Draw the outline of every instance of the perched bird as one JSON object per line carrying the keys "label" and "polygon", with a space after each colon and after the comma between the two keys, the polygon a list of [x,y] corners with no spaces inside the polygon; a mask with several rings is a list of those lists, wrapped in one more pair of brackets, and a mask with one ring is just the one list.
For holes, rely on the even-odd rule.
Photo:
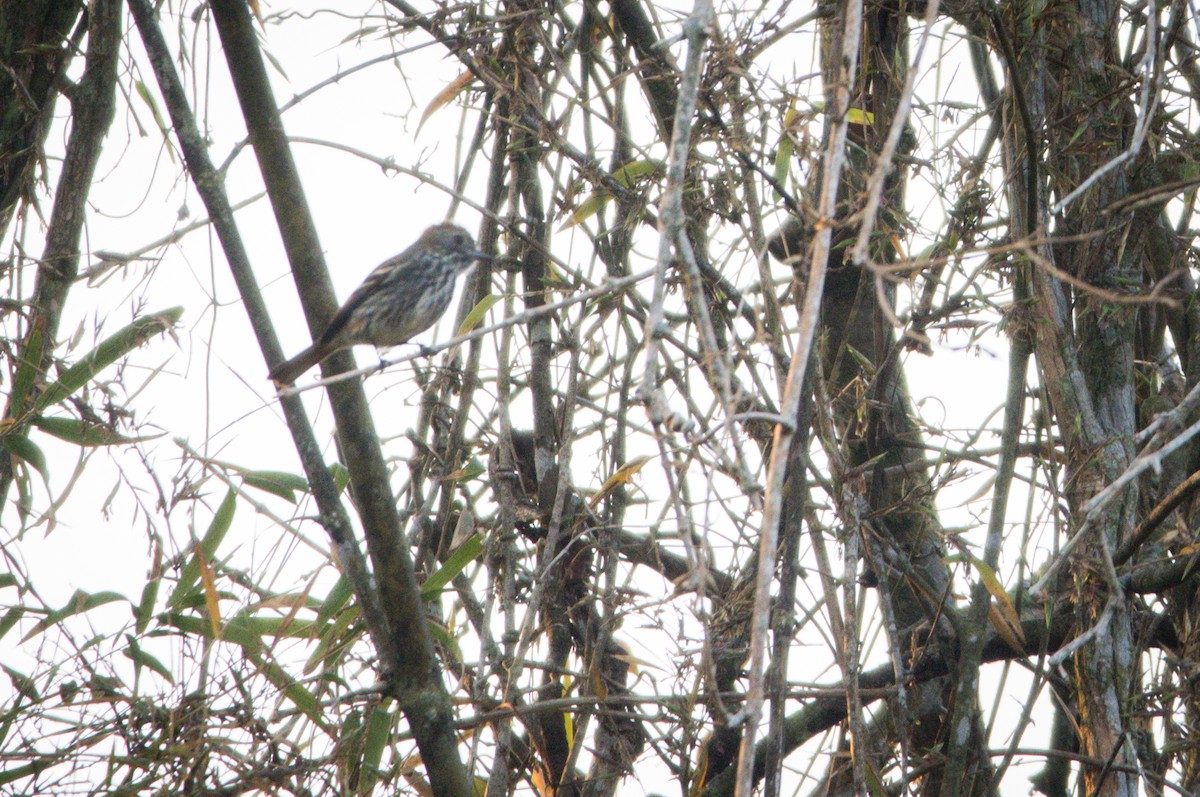
{"label": "perched bird", "polygon": [[444,223],[429,227],[413,245],[379,265],[350,296],[334,316],[329,325],[312,346],[272,370],[268,376],[278,384],[291,384],[306,371],[336,351],[358,344],[369,343],[381,348],[401,344],[432,326],[446,310],[452,297],[457,276],[471,268],[477,260],[490,257],[476,248],[471,236],[466,230],[452,223]]}

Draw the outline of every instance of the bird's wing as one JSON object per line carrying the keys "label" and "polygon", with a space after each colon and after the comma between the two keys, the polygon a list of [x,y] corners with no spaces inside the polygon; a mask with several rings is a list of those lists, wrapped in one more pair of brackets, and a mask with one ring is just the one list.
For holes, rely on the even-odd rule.
{"label": "bird's wing", "polygon": [[356,309],[360,307],[368,297],[377,292],[379,284],[392,269],[393,258],[386,261],[371,272],[364,281],[350,296],[333,317],[320,339],[321,344],[330,344],[344,333],[348,332],[352,337],[362,331],[347,329]]}

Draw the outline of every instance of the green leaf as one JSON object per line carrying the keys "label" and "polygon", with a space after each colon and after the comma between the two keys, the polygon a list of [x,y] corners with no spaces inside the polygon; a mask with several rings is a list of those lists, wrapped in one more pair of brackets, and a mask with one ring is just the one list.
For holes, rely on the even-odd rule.
{"label": "green leaf", "polygon": [[357,606],[345,610],[353,594],[348,578],[342,576],[319,605],[314,626],[318,641],[305,665],[304,672],[310,673],[329,656],[331,651],[343,648],[346,642],[343,638],[346,630],[358,617]]}
{"label": "green leaf", "polygon": [[474,480],[486,472],[486,468],[482,462],[476,457],[471,457],[463,467],[445,477],[448,480],[452,480],[458,483],[462,483]]}
{"label": "green leaf", "polygon": [[330,474],[339,492],[344,492],[349,484],[349,477],[348,470],[341,462],[333,462],[327,466]]}
{"label": "green leaf", "polygon": [[450,658],[449,664],[455,664],[463,660],[462,652],[457,640],[447,631],[445,627],[437,623],[429,622],[427,628],[432,639],[443,647],[447,651]]}
{"label": "green leaf", "polygon": [[[214,515],[200,545],[204,556],[210,561],[214,561],[216,551],[231,525],[236,508],[236,493],[230,489]],[[167,602],[168,606],[174,609],[181,608],[190,598],[192,592],[200,576],[200,563],[192,556],[181,571],[178,582]]]}
{"label": "green leaf", "polygon": [[263,637],[306,639],[311,638],[313,621],[275,616],[262,616],[247,614],[239,614],[229,620],[223,632],[223,637],[228,639],[230,631],[239,634],[256,637],[256,643]]}
{"label": "green leaf", "polygon": [[431,600],[437,596],[445,586],[482,552],[483,548],[482,535],[474,534],[455,550],[442,566],[425,581],[421,588],[421,596],[423,600]]}
{"label": "green leaf", "polygon": [[635,184],[662,171],[665,165],[660,161],[656,160],[643,159],[633,161],[615,170],[612,175],[620,184],[626,187],[630,187]]}
{"label": "green leaf", "polygon": [[308,718],[324,730],[330,730],[320,703],[314,695],[277,664],[258,656],[250,656],[257,666],[260,673],[270,682]]}
{"label": "green leaf", "polygon": [[158,438],[163,435],[156,435],[133,437],[124,436],[114,430],[97,423],[69,417],[39,417],[32,420],[32,425],[44,432],[64,441],[84,447],[91,447],[135,443]]}
{"label": "green leaf", "polygon": [[866,762],[865,771],[865,779],[869,794],[873,797],[888,797],[889,792],[883,783],[876,768],[870,762]]}
{"label": "green leaf", "polygon": [[307,492],[309,488],[307,480],[297,474],[279,471],[252,471],[238,470],[245,484],[284,499],[294,504],[296,503],[296,491]]}
{"label": "green leaf", "polygon": [[33,498],[27,466],[15,468],[15,479],[18,491],[17,507],[19,519],[22,525],[26,523],[32,511]]}
{"label": "green leaf", "polygon": [[49,476],[48,467],[43,453],[39,447],[23,434],[0,437],[0,445],[12,454],[36,470],[42,477],[45,482],[49,484]]}
{"label": "green leaf", "polygon": [[3,638],[7,633],[25,614],[24,607],[14,606],[7,611],[0,619],[0,638]]}
{"label": "green leaf", "polygon": [[148,107],[162,136],[167,145],[165,148],[169,157],[174,163],[174,153],[169,141],[170,128],[166,124],[155,100],[148,88],[142,80],[135,80],[135,89],[138,95]]}
{"label": "green leaf", "polygon": [[1089,128],[1089,122],[1085,121],[1077,127],[1068,141],[1066,146],[1061,149],[1065,150],[1070,149],[1077,141]]}
{"label": "green leaf", "polygon": [[[285,624],[285,618],[272,616],[264,617],[249,615],[239,615],[230,619],[221,630],[221,640],[238,645],[250,653],[255,653],[263,647],[263,637],[302,639],[311,639],[313,625],[311,621],[293,619]],[[213,638],[213,630],[208,618],[171,611],[160,616],[161,621],[167,626],[185,633],[209,639]]]}
{"label": "green leaf", "polygon": [[37,399],[31,409],[34,415],[39,415],[50,406],[59,403],[79,389],[104,369],[143,344],[150,338],[171,328],[177,323],[183,312],[183,308],[176,307],[150,315],[141,317],[105,340],[80,360],[62,372],[58,380],[50,385]]}
{"label": "green leaf", "polygon": [[[661,161],[645,159],[633,161],[618,168],[611,175],[616,182],[627,188],[662,171],[663,165]],[[602,187],[592,192],[590,196],[580,204],[563,225],[564,229],[575,226],[601,211],[612,198],[612,193]]]}
{"label": "green leaf", "polygon": [[465,317],[456,334],[461,335],[466,333],[473,329],[480,324],[488,311],[497,303],[502,299],[502,295],[490,294],[480,300]]}
{"label": "green leaf", "polygon": [[776,152],[774,163],[774,177],[779,186],[785,186],[795,148],[790,132],[798,116],[794,107],[788,107],[785,113],[780,142]]}
{"label": "green leaf", "polygon": [[363,712],[357,708],[352,708],[345,716],[340,725],[336,746],[342,761],[345,773],[342,779],[343,789],[346,794],[360,794],[357,787],[361,764],[365,730],[362,722]]}
{"label": "green leaf", "polygon": [[129,646],[122,650],[123,655],[132,660],[137,667],[144,666],[154,671],[170,683],[174,685],[174,677],[172,672],[158,659],[142,649],[133,636],[125,635]]}
{"label": "green leaf", "polygon": [[318,610],[317,623],[326,623],[339,612],[346,605],[353,593],[349,580],[343,575],[330,591]]}
{"label": "green leaf", "polygon": [[34,679],[7,665],[0,664],[0,667],[9,677],[15,690],[23,696],[35,701],[41,700]]}
{"label": "green leaf", "polygon": [[354,606],[340,613],[334,622],[323,627],[319,635],[317,644],[304,666],[304,673],[311,673],[320,665],[327,671],[326,677],[333,678],[337,661],[353,643],[363,635],[364,629],[360,626],[350,631],[359,616],[358,608]]}
{"label": "green leaf", "polygon": [[133,609],[136,622],[135,628],[138,634],[144,633],[153,614],[161,582],[161,578],[155,577],[145,584],[138,605]]}
{"label": "green leaf", "polygon": [[[309,492],[309,486],[306,478],[292,472],[250,469],[227,461],[214,459],[209,462],[242,476],[243,482],[247,485],[296,503],[295,491]],[[188,444],[177,437],[177,444],[186,449]]]}
{"label": "green leaf", "polygon": [[37,379],[42,358],[42,344],[44,327],[42,323],[36,322],[31,332],[17,371],[13,378],[9,410],[13,418],[20,416],[26,401]]}
{"label": "green leaf", "polygon": [[866,125],[872,124],[874,120],[873,113],[857,108],[850,108],[847,112],[846,120],[849,124]]}
{"label": "green leaf", "polygon": [[592,193],[589,197],[579,204],[561,229],[566,229],[580,224],[584,221],[600,212],[613,197],[609,192],[601,190]]}
{"label": "green leaf", "polygon": [[7,767],[0,772],[0,785],[5,785],[22,779],[35,777],[43,771],[62,762],[49,758],[40,758],[19,766]]}
{"label": "green leaf", "polygon": [[[386,748],[395,716],[382,704],[375,707],[368,725],[363,749],[362,768],[363,777],[358,784],[358,794],[370,793],[378,775],[383,752]],[[365,777],[369,772],[370,778]]]}
{"label": "green leaf", "polygon": [[45,618],[34,626],[20,641],[25,642],[49,628],[61,622],[71,616],[85,613],[100,606],[115,602],[125,602],[126,598],[118,593],[109,591],[90,593],[81,590],[77,590],[62,608],[49,612]]}
{"label": "green leaf", "polygon": [[236,508],[236,493],[230,489],[214,515],[207,530],[201,542],[201,548],[210,559],[215,558],[216,551],[230,527]]}
{"label": "green leaf", "polygon": [[789,136],[785,135],[780,142],[777,148],[774,163],[774,177],[778,185],[785,186],[792,158],[794,154],[794,144]]}

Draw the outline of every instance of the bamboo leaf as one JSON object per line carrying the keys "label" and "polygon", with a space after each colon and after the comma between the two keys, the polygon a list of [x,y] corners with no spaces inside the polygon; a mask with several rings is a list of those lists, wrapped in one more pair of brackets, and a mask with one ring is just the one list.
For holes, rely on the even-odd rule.
{"label": "bamboo leaf", "polygon": [[125,602],[125,597],[115,592],[107,591],[95,593],[91,593],[81,590],[77,590],[60,609],[51,611],[22,638],[20,642],[25,642],[42,633],[49,628],[58,624],[69,617],[85,613],[100,606],[115,602]]}
{"label": "bamboo leaf", "polygon": [[[213,517],[199,547],[208,561],[213,560],[217,548],[230,527],[236,508],[236,492],[229,490]],[[199,579],[201,566],[194,555],[184,566],[180,572],[179,579],[166,604],[171,608],[176,609],[184,607],[190,599],[193,588]]]}
{"label": "bamboo leaf", "polygon": [[0,438],[0,445],[10,453],[35,469],[42,477],[45,483],[49,484],[49,473],[45,456],[41,449],[26,436],[18,434]]}
{"label": "bamboo leaf", "polygon": [[28,341],[12,383],[9,411],[13,417],[20,416],[32,389],[38,377],[42,358],[42,350],[44,330],[44,320],[38,319],[29,333]]}
{"label": "bamboo leaf", "polygon": [[239,470],[243,482],[247,485],[276,496],[295,504],[297,500],[295,495],[296,491],[308,493],[308,484],[307,480],[296,474],[280,471],[255,471]]}
{"label": "bamboo leaf", "polygon": [[34,415],[39,415],[50,406],[58,403],[74,393],[104,369],[140,346],[152,337],[169,329],[177,323],[183,311],[180,306],[147,316],[143,316],[105,340],[80,360],[62,372],[58,380],[49,386],[37,399],[31,409]]}
{"label": "bamboo leaf", "polygon": [[13,606],[0,618],[0,639],[2,639],[12,627],[24,617],[25,613],[25,608],[18,606]]}
{"label": "bamboo leaf", "polygon": [[33,426],[54,437],[82,447],[93,447],[136,443],[155,439],[164,436],[160,434],[132,437],[125,436],[101,424],[70,417],[38,417],[31,422]]}
{"label": "bamboo leaf", "polygon": [[158,659],[141,648],[134,636],[125,635],[129,646],[122,650],[123,655],[133,661],[136,667],[144,666],[157,673],[167,681],[174,684],[174,674]]}
{"label": "bamboo leaf", "polygon": [[652,457],[646,456],[639,456],[623,465],[611,476],[605,482],[597,493],[590,499],[589,504],[593,509],[597,505],[620,486],[630,483],[632,479]]}
{"label": "bamboo leaf", "polygon": [[343,575],[330,591],[320,606],[317,613],[317,622],[322,624],[328,622],[344,608],[352,595],[352,590],[349,580]]}
{"label": "bamboo leaf", "polygon": [[152,616],[162,578],[154,577],[149,580],[143,588],[140,599],[134,610],[134,614],[136,622],[135,629],[139,635],[144,633]]}
{"label": "bamboo leaf", "polygon": [[175,163],[173,147],[170,146],[170,128],[165,121],[154,97],[144,82],[140,79],[135,81],[135,90],[139,97],[147,106],[167,146],[165,147],[168,157]]}
{"label": "bamboo leaf", "polygon": [[1023,652],[1025,639],[1019,615],[1007,592],[993,569],[977,557],[971,556],[970,563],[979,574],[981,580],[994,600],[989,609],[989,618],[996,630],[1013,649]]}
{"label": "bamboo leaf", "polygon": [[466,333],[473,329],[480,324],[490,309],[503,298],[501,295],[493,294],[489,294],[479,301],[465,317],[456,334],[461,335]]}
{"label": "bamboo leaf", "polygon": [[193,547],[194,560],[197,564],[199,569],[199,575],[205,598],[206,612],[211,626],[213,639],[220,637],[221,619],[219,601],[220,597],[208,557],[198,541]]}
{"label": "bamboo leaf", "polygon": [[478,478],[486,472],[486,468],[482,462],[476,457],[471,457],[463,467],[445,476],[443,480],[461,483],[470,481]]}
{"label": "bamboo leaf", "polygon": [[423,600],[431,600],[437,596],[445,586],[467,566],[472,561],[480,555],[483,549],[482,535],[474,534],[448,557],[445,563],[425,581],[421,588],[421,595]]}
{"label": "bamboo leaf", "polygon": [[[221,631],[221,640],[238,645],[252,653],[260,648],[264,637],[295,639],[311,639],[313,627],[312,621],[295,620],[285,625],[281,617],[263,617],[239,614],[228,619]],[[212,628],[206,620],[194,615],[171,611],[159,616],[162,623],[181,632],[211,639]]]}
{"label": "bamboo leaf", "polygon": [[[662,171],[663,163],[656,160],[636,160],[616,169],[611,176],[619,184],[627,188]],[[611,192],[601,186],[591,193],[574,211],[560,229],[567,229],[577,225],[600,212],[613,197]]]}
{"label": "bamboo leaf", "polygon": [[359,794],[370,794],[378,779],[382,757],[392,730],[393,714],[387,710],[386,705],[382,704],[375,707],[368,723],[364,741],[358,790]]}
{"label": "bamboo leaf", "polygon": [[850,108],[847,112],[846,122],[850,124],[863,125],[869,125],[873,123],[874,119],[873,113],[857,108]]}
{"label": "bamboo leaf", "polygon": [[782,130],[774,161],[774,177],[779,186],[786,186],[786,182],[795,150],[795,145],[791,135],[791,130],[798,116],[793,105],[789,106],[785,112]]}
{"label": "bamboo leaf", "polygon": [[460,94],[471,86],[475,78],[471,71],[466,70],[434,97],[426,107],[419,121],[417,131],[419,132],[428,118],[451,102]]}
{"label": "bamboo leaf", "polygon": [[254,662],[259,672],[304,714],[319,727],[328,731],[328,725],[319,701],[311,692],[273,661],[268,660],[259,653],[251,653],[247,651],[247,657]]}
{"label": "bamboo leaf", "polygon": [[14,606],[4,613],[4,617],[0,617],[0,640],[4,639],[5,635],[12,630],[13,625],[16,625],[25,614],[25,609],[21,606]]}

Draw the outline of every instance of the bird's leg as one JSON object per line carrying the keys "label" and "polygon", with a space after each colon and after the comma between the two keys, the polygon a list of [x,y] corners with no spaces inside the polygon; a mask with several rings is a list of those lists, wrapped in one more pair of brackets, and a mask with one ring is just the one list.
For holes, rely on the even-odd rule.
{"label": "bird's leg", "polygon": [[385,358],[383,352],[386,351],[386,348],[375,347],[376,354],[379,360],[372,373],[382,373],[390,363]]}

